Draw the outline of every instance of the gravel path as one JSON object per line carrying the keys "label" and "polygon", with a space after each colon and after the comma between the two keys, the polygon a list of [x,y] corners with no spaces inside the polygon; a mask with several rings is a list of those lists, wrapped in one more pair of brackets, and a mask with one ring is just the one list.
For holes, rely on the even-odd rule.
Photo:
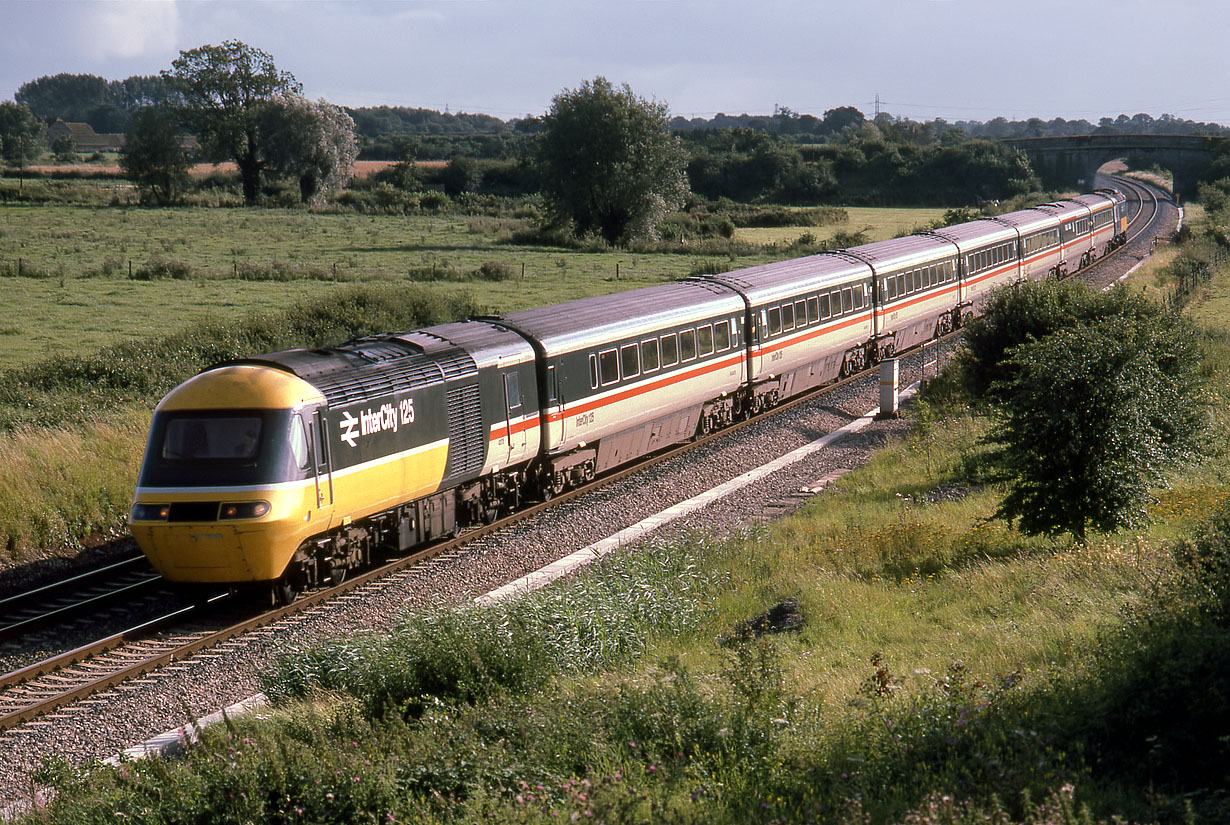
{"label": "gravel path", "polygon": [[[471,599],[658,512],[821,437],[878,405],[878,376],[869,376],[799,407],[556,508],[483,539],[463,557],[420,574],[402,574],[371,585],[128,684],[67,707],[60,712],[0,734],[0,800],[25,800],[33,790],[29,774],[44,755],[53,754],[80,765],[103,759],[154,736],[251,696],[259,690],[258,674],[286,643],[388,627],[405,608]],[[909,424],[903,420],[878,421],[822,451],[663,528],[654,538],[698,531],[726,532],[771,514],[778,515],[801,501],[799,490],[834,470],[862,465],[881,446],[902,436]],[[1100,286],[1115,281],[1148,254],[1148,239],[1137,242],[1084,278]],[[919,378],[918,355],[901,359],[902,387]],[[1160,226],[1173,227],[1178,212],[1167,203]]]}

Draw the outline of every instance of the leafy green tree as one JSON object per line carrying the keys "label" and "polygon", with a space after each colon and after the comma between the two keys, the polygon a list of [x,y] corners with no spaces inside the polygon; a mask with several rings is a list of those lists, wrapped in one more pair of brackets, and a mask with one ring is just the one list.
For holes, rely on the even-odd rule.
{"label": "leafy green tree", "polygon": [[20,166],[22,170],[19,187],[24,188],[24,165],[37,160],[43,153],[46,148],[46,127],[25,105],[9,101],[0,103],[0,152],[7,163]]}
{"label": "leafy green tree", "polygon": [[14,97],[16,102],[26,105],[37,117],[47,120],[59,118],[72,122],[83,122],[96,107],[109,102],[108,82],[103,78],[95,75],[62,73],[43,77],[20,85]]}
{"label": "leafy green tree", "polygon": [[326,193],[337,191],[351,179],[358,149],[353,120],[344,110],[323,100],[314,102],[298,94],[276,96],[262,114],[261,125],[264,158],[270,169],[295,178],[299,184],[302,203],[318,203]]}
{"label": "leafy green tree", "polygon": [[279,95],[300,94],[301,86],[290,73],[278,70],[271,55],[239,41],[226,41],[220,46],[208,45],[182,52],[163,75],[183,97],[187,119],[198,130],[202,149],[206,155],[219,160],[228,159],[235,161],[240,173],[245,203],[251,205],[256,203],[260,187],[260,176],[266,164],[264,153],[267,148],[261,131],[262,116]]}
{"label": "leafy green tree", "polygon": [[178,119],[173,111],[162,108],[151,107],[138,110],[132,117],[125,141],[125,147],[119,163],[126,176],[137,184],[142,194],[142,200],[162,204],[170,204],[178,201],[188,186],[190,159],[182,145]]}
{"label": "leafy green tree", "polygon": [[1010,378],[996,384],[998,419],[987,439],[994,475],[1011,485],[995,516],[1018,523],[1025,533],[1053,535],[1068,532],[1083,542],[1089,527],[1108,532],[1145,521],[1151,486],[1161,483],[1164,471],[1193,452],[1206,415],[1198,373],[1200,356],[1191,328],[1174,315],[1157,314],[1152,317],[1113,316],[1095,324],[1074,324],[1009,350]]}
{"label": "leafy green tree", "polygon": [[652,237],[656,223],[668,212],[679,208],[687,197],[686,155],[678,139],[669,132],[667,104],[638,98],[627,84],[617,88],[601,76],[573,90],[565,90],[554,98],[551,109],[544,117],[535,152],[545,196],[557,222],[570,223],[578,236],[596,233],[612,244],[621,244],[637,237]]}
{"label": "leafy green tree", "polygon": [[1119,287],[1104,293],[1091,290],[1084,284],[1074,281],[1024,281],[997,290],[990,296],[981,313],[966,325],[963,337],[964,345],[960,355],[961,381],[973,398],[994,402],[1001,400],[998,392],[1011,386],[1017,367],[1008,355],[1012,349],[1065,328],[1094,324],[1103,319],[1152,319],[1155,323],[1163,312],[1160,306],[1141,295],[1133,295],[1125,288]]}

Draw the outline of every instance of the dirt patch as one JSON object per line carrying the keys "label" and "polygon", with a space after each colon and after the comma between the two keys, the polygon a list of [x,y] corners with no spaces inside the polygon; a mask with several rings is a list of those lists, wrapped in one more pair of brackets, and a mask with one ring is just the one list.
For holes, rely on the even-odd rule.
{"label": "dirt patch", "polygon": [[[107,175],[121,175],[119,164],[111,164],[90,164],[42,165],[25,167],[30,171],[46,174],[72,172],[82,173],[91,171]],[[232,162],[194,164],[188,172],[192,177],[201,178],[217,172],[237,172],[237,165]],[[354,162],[354,178],[359,179],[365,178],[396,163],[389,160],[366,160]],[[421,161],[416,164],[422,168],[436,168],[446,166],[446,161]]]}

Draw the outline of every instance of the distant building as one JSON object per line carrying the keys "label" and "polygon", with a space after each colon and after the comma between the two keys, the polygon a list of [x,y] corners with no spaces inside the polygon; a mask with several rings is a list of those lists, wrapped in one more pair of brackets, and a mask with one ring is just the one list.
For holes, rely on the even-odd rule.
{"label": "distant building", "polygon": [[49,149],[59,138],[66,136],[72,139],[78,151],[87,153],[96,152],[121,152],[125,142],[125,134],[97,134],[88,123],[67,123],[62,120],[58,119],[47,128],[47,137]]}

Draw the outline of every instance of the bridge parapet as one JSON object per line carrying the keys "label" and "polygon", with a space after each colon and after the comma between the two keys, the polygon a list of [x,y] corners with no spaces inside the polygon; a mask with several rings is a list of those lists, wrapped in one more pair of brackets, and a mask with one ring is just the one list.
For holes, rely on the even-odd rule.
{"label": "bridge parapet", "polygon": [[1130,156],[1152,159],[1173,174],[1175,194],[1180,199],[1194,198],[1197,182],[1207,169],[1220,148],[1230,145],[1230,139],[1221,137],[1180,135],[1125,135],[1096,134],[1064,137],[1018,138],[1001,141],[1027,154],[1032,166],[1045,185],[1052,188],[1090,187],[1097,169],[1106,162]]}

